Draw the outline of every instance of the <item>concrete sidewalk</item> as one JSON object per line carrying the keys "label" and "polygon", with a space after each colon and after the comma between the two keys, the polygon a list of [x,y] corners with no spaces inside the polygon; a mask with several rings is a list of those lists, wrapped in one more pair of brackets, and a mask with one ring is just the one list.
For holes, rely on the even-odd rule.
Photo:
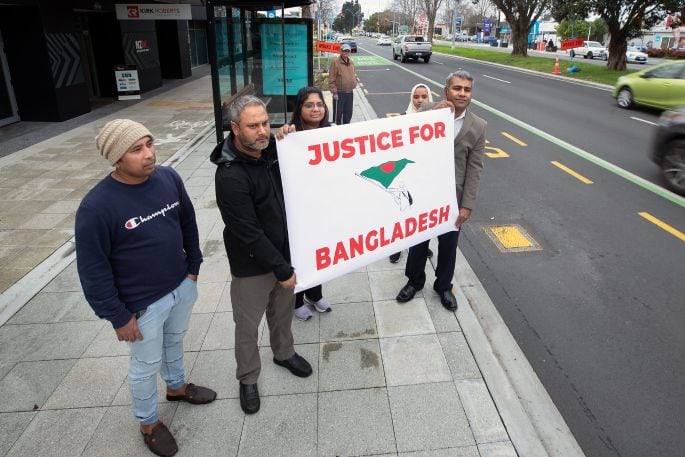
{"label": "concrete sidewalk", "polygon": [[[459,253],[455,289],[461,308],[455,313],[446,311],[429,288],[408,303],[400,305],[393,298],[405,282],[402,263],[379,262],[323,285],[324,294],[333,304],[333,312],[293,322],[296,350],[311,362],[315,373],[307,379],[296,378],[272,363],[267,332],[261,331],[262,372],[259,383],[263,406],[258,414],[246,417],[239,406],[234,354],[234,332],[229,290],[230,272],[222,240],[223,223],[216,207],[214,191],[214,166],[207,159],[215,143],[209,81],[207,76],[0,159],[0,398],[0,456],[149,456],[131,414],[126,376],[127,346],[117,341],[110,325],[96,318],[84,299],[77,276],[73,250],[73,216],[81,198],[109,169],[95,151],[93,138],[104,122],[117,117],[133,118],[145,124],[157,137],[158,159],[178,169],[195,204],[204,258],[199,281],[199,295],[185,340],[187,380],[217,389],[218,401],[206,406],[169,403],[160,394],[161,416],[178,439],[180,456],[454,456],[483,457],[583,455],[510,335],[463,256]],[[377,117],[360,90],[356,92],[353,122]]]}

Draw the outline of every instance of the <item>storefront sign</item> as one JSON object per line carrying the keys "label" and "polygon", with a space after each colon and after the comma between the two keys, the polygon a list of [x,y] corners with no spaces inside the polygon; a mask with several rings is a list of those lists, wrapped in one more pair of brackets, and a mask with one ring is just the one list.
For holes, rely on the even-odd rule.
{"label": "storefront sign", "polygon": [[[262,62],[263,92],[266,95],[282,95],[284,91],[288,95],[296,95],[299,89],[308,85],[307,68],[307,28],[306,24],[284,24],[285,38],[283,34],[282,24],[274,23],[264,23],[260,25]],[[282,54],[285,49],[285,60]],[[285,73],[283,68],[285,62]]]}
{"label": "storefront sign", "polygon": [[115,78],[117,87],[118,97],[119,100],[141,99],[138,72],[135,65],[119,65],[114,67]]}
{"label": "storefront sign", "polygon": [[191,6],[186,4],[170,4],[166,5],[156,4],[115,4],[116,17],[120,20],[188,20],[192,19]]}

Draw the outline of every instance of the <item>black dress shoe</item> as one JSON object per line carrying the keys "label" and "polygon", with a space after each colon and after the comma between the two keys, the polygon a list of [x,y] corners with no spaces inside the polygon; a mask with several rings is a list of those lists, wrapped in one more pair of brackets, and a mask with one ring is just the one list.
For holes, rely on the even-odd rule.
{"label": "black dress shoe", "polygon": [[408,283],[400,290],[396,298],[397,302],[404,303],[410,301],[414,297],[416,292],[421,289],[416,289],[415,287]]}
{"label": "black dress shoe", "polygon": [[257,384],[247,384],[239,383],[240,389],[240,402],[242,410],[247,414],[253,414],[259,411],[260,407],[260,399]]}
{"label": "black dress shoe", "polygon": [[310,364],[302,357],[296,353],[293,356],[286,360],[280,361],[274,358],[273,360],[275,364],[287,368],[290,372],[296,376],[301,377],[309,377],[312,373],[312,369]]}
{"label": "black dress shoe", "polygon": [[456,297],[450,289],[445,291],[437,291],[440,298],[442,304],[447,310],[452,311],[456,311],[458,307]]}
{"label": "black dress shoe", "polygon": [[394,263],[398,263],[399,260],[401,256],[401,252],[397,252],[389,256],[389,261],[394,264]]}

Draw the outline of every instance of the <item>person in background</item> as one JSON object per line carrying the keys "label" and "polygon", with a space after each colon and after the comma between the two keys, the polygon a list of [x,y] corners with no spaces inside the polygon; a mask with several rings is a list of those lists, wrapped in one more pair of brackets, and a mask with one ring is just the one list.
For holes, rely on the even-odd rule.
{"label": "person in background", "polygon": [[334,121],[336,125],[349,124],[351,120],[353,109],[353,91],[357,85],[357,79],[355,66],[350,57],[351,47],[347,44],[343,44],[341,48],[341,54],[332,60],[329,71],[329,88],[333,98],[333,105]]}
{"label": "person in background", "polygon": [[225,225],[223,237],[231,272],[231,298],[235,328],[236,377],[239,382],[239,394],[241,407],[246,414],[254,414],[261,408],[257,382],[261,369],[258,339],[258,331],[261,318],[266,314],[274,363],[286,368],[297,377],[309,377],[312,373],[311,365],[295,351],[291,328],[294,306],[295,271],[291,263],[283,191],[275,144],[265,103],[257,97],[246,95],[237,98],[229,107],[231,131],[229,136],[213,150],[209,159],[216,165],[215,182],[217,204]]}
{"label": "person in background", "polygon": [[[422,105],[426,103],[433,103],[432,94],[428,86],[422,83],[419,83],[413,87],[410,93],[410,99],[408,107],[404,114],[414,113],[418,113]],[[397,263],[401,256],[401,250],[389,256],[389,261],[392,263]],[[429,248],[428,253],[428,258],[431,258],[433,254]]]}
{"label": "person in background", "polygon": [[216,391],[185,382],[183,340],[197,295],[197,281],[202,258],[194,209],[181,178],[172,167],[157,166],[153,136],[145,126],[129,119],[117,119],[107,123],[96,138],[97,150],[116,168],[84,197],[77,211],[75,227],[77,262],[79,277],[86,299],[97,315],[111,322],[119,341],[128,342],[130,352],[128,378],[134,418],[140,423],[140,431],[149,450],[160,456],[173,456],[178,449],[175,439],[166,426],[159,420],[156,377],[160,373],[166,384],[167,401],[183,401],[193,404],[211,403],[216,397]]}
{"label": "person in background", "polygon": [[[297,94],[295,105],[290,123],[282,126],[275,135],[278,140],[283,139],[287,133],[315,129],[330,126],[328,108],[324,100],[323,93],[316,87],[308,86],[300,89]],[[305,300],[312,305],[320,313],[330,312],[332,308],[327,299],[323,297],[321,284],[297,293],[295,297],[295,317],[303,321],[309,320],[312,316],[310,309],[303,304]]]}
{"label": "person in background", "polygon": [[[461,227],[470,217],[475,205],[484,163],[485,136],[487,123],[468,109],[472,100],[473,78],[466,70],[457,70],[446,77],[444,92],[444,100],[432,106],[426,106],[425,109],[439,109],[449,107],[454,113],[454,136],[455,182],[459,211],[454,224],[455,230],[443,234],[438,237],[438,250],[436,276],[433,288],[439,296],[443,306],[450,311],[457,311],[457,299],[452,291],[452,281],[455,269],[457,244]],[[414,297],[415,293],[423,288],[426,280],[425,268],[429,240],[410,248],[405,271],[408,281],[398,294],[396,300],[401,303],[408,302]]]}

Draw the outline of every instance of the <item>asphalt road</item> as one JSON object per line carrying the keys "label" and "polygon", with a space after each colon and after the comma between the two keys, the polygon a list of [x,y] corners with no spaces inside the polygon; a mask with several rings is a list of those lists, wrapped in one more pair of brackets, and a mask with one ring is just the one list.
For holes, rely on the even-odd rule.
{"label": "asphalt road", "polygon": [[[457,68],[464,68],[475,76],[473,111],[488,121],[489,156],[481,183],[478,207],[465,229],[459,245],[586,454],[592,457],[682,456],[685,445],[685,398],[682,394],[685,369],[681,356],[685,351],[685,287],[683,262],[685,251],[685,199],[662,189],[658,168],[646,158],[657,113],[642,111],[625,111],[617,108],[608,90],[461,59],[434,54],[429,64],[376,60],[377,65],[356,68],[369,100],[379,116],[403,113],[409,101],[408,90],[418,82],[427,82],[438,96],[447,73]],[[498,225],[518,225],[539,246],[539,250],[502,253],[487,234]],[[359,38],[360,56],[372,53],[391,59],[391,48],[375,46],[375,40]]]}

